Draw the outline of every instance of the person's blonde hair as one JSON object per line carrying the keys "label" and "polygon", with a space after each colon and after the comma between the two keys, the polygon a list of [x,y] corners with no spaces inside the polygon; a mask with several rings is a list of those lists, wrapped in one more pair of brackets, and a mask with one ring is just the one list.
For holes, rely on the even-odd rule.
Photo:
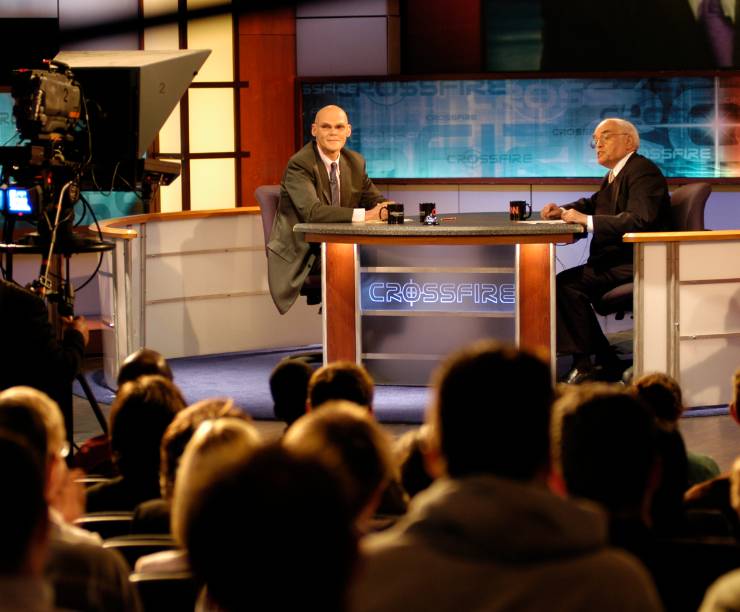
{"label": "person's blonde hair", "polygon": [[185,534],[194,503],[198,501],[204,490],[217,475],[247,460],[261,444],[261,437],[257,429],[249,422],[231,417],[224,417],[205,421],[200,425],[186,446],[176,473],[172,506],[171,524],[173,537],[181,546],[185,546]]}
{"label": "person's blonde hair", "polygon": [[180,462],[186,446],[199,426],[205,421],[227,417],[250,421],[250,416],[235,406],[233,399],[229,398],[210,398],[201,400],[177,413],[165,431],[160,444],[160,466],[159,479],[162,498],[168,500],[172,499],[177,468]]}
{"label": "person's blonde hair", "polygon": [[65,444],[67,435],[62,413],[56,402],[43,392],[34,388],[25,386],[15,386],[0,392],[0,403],[7,402],[25,406],[39,416],[45,427],[47,439],[47,454],[51,456],[59,453]]}
{"label": "person's blonde hair", "polygon": [[352,402],[339,400],[322,403],[321,409],[306,414],[296,421],[288,430],[283,438],[284,446],[296,454],[317,459],[339,478],[355,517],[359,517],[375,494],[393,478],[397,476],[397,468],[393,456],[390,441],[378,423],[366,409]]}

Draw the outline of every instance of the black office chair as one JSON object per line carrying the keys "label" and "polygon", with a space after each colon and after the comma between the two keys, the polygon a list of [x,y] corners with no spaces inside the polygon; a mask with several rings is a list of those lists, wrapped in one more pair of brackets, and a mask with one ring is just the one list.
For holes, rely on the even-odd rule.
{"label": "black office chair", "polygon": [[[255,196],[260,206],[260,210],[263,228],[266,254],[267,254],[267,247],[278,207],[280,196],[280,185],[264,185],[258,187],[255,191]],[[321,278],[320,274],[309,274],[305,280],[299,294],[305,297],[308,305],[316,305],[321,303]]]}
{"label": "black office chair", "polygon": [[[699,182],[682,186],[675,190],[671,196],[672,231],[700,231],[705,229],[704,218],[704,210],[711,191],[711,184]],[[629,282],[618,286],[605,293],[593,305],[596,312],[601,315],[615,314],[618,320],[622,320],[627,312],[632,312],[633,306],[633,283]]]}

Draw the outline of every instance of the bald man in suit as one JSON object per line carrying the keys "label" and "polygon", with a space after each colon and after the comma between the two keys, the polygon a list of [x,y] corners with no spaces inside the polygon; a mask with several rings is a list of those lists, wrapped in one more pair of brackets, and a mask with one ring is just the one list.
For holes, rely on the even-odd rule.
{"label": "bald man in suit", "polygon": [[593,134],[592,145],[595,149],[598,163],[610,170],[598,191],[588,198],[583,198],[561,207],[553,203],[545,204],[541,214],[544,219],[558,219],[583,225],[592,236],[589,257],[586,264],[562,271],[556,277],[557,333],[557,353],[572,355],[572,368],[563,381],[575,384],[593,379],[620,380],[626,366],[618,359],[603,332],[591,305],[606,292],[633,279],[633,246],[622,242],[624,233],[668,230],[671,222],[670,201],[667,183],[659,168],[650,160],[637,153],[640,143],[638,131],[631,122],[617,118],[608,118],[599,123]]}
{"label": "bald man in suit", "polygon": [[319,110],[312,125],[312,134],[316,140],[307,144],[290,159],[281,182],[280,201],[268,244],[268,277],[271,295],[281,315],[287,312],[297,298],[304,281],[310,272],[318,270],[320,255],[318,245],[307,243],[302,236],[293,232],[293,225],[306,222],[323,223],[362,222],[378,220],[386,202],[383,196],[368,177],[364,157],[344,146],[352,132],[345,110],[331,104]]}

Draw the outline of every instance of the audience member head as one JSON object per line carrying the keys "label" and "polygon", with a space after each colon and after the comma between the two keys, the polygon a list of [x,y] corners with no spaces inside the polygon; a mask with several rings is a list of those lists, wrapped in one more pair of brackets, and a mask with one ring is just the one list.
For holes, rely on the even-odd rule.
{"label": "audience member head", "polygon": [[43,573],[48,539],[48,514],[44,494],[45,481],[44,474],[44,464],[41,457],[19,436],[7,431],[0,431],[0,464],[3,468],[0,472],[0,488],[5,492],[4,499],[0,506],[0,576],[29,575],[39,576]]}
{"label": "audience member head", "polygon": [[401,485],[408,495],[412,497],[432,484],[433,480],[426,467],[425,454],[427,450],[429,431],[429,425],[422,425],[421,427],[406,432],[395,441],[393,448],[396,464],[399,468]]}
{"label": "audience member head", "polygon": [[644,375],[634,382],[635,394],[643,401],[653,414],[657,424],[660,428],[670,432],[678,427],[678,422],[684,409],[681,389],[677,381],[673,378],[663,373],[653,373]]}
{"label": "audience member head", "polygon": [[157,375],[146,375],[122,384],[112,405],[110,416],[111,428],[111,443],[114,459],[123,477],[137,480],[158,482],[160,458],[160,445],[163,434],[177,413],[185,407],[185,402],[178,388],[167,378]]}
{"label": "audience member head", "polygon": [[455,478],[476,474],[490,474],[523,481],[546,477],[549,457],[549,432],[550,410],[553,394],[550,369],[545,362],[531,354],[494,341],[480,341],[450,355],[435,374],[434,399],[428,417],[431,427],[429,450],[437,471]]}
{"label": "audience member head", "polygon": [[738,403],[740,400],[740,367],[733,373],[732,384],[732,396],[729,405],[730,414],[735,421],[740,425],[740,413],[738,407]]}
{"label": "audience member head", "polygon": [[356,562],[356,542],[349,513],[339,484],[324,464],[305,456],[298,456],[278,445],[270,445],[255,452],[248,460],[214,476],[203,495],[199,496],[186,532],[186,545],[194,574],[205,583],[209,597],[221,609],[227,612],[244,609],[246,604],[256,610],[300,610],[315,606],[326,612],[338,612],[346,609],[347,588]]}
{"label": "audience member head", "polygon": [[[52,503],[66,482],[68,470],[64,460],[69,452],[69,448],[63,416],[56,402],[44,393],[31,387],[17,386],[0,392],[0,426],[5,422],[6,426],[22,437],[38,455],[45,458],[47,502]],[[14,426],[5,419],[12,419]],[[39,431],[39,425],[43,430]]]}
{"label": "audience member head", "polygon": [[306,412],[306,406],[309,380],[314,371],[304,360],[296,358],[286,358],[279,362],[272,372],[269,379],[270,389],[273,400],[275,417],[284,422],[289,426]]}
{"label": "audience member head", "polygon": [[297,421],[286,433],[283,439],[285,446],[293,452],[320,460],[339,478],[345,490],[351,511],[359,528],[364,529],[380,501],[383,490],[395,473],[390,443],[380,426],[368,412],[356,404],[344,401],[323,403],[321,410],[309,413]]}
{"label": "audience member head", "polygon": [[552,439],[553,462],[555,470],[562,476],[567,491],[571,494],[601,503],[612,516],[636,518],[649,522],[650,496],[656,484],[656,435],[654,419],[645,405],[626,390],[603,384],[580,386],[556,401],[553,408]]}
{"label": "audience member head", "polygon": [[226,417],[250,421],[249,416],[244,412],[235,406],[233,400],[229,398],[215,398],[202,400],[178,412],[165,431],[160,446],[160,486],[162,497],[169,500],[173,495],[176,471],[186,446],[199,426],[206,421]]}
{"label": "audience member head", "polygon": [[355,403],[372,411],[374,384],[372,378],[363,366],[349,361],[336,361],[320,368],[314,372],[309,381],[308,388],[308,403],[311,410],[321,407],[326,402],[333,400],[344,400]]}
{"label": "audience member head", "polygon": [[200,424],[185,448],[176,475],[173,495],[171,521],[173,535],[180,545],[185,545],[185,533],[188,528],[189,519],[193,505],[202,496],[209,483],[221,473],[236,465],[243,463],[261,444],[260,434],[252,424],[242,418],[224,416],[216,419],[206,420]]}
{"label": "audience member head", "polygon": [[119,389],[124,383],[136,380],[138,378],[145,375],[159,375],[173,381],[173,374],[166,360],[159,352],[146,348],[142,348],[130,354],[121,365],[118,375],[117,382]]}
{"label": "audience member head", "polygon": [[734,461],[730,473],[730,504],[739,518],[740,516],[740,457],[737,457]]}
{"label": "audience member head", "polygon": [[29,407],[28,403],[23,400],[23,396],[28,387],[13,387],[0,392],[0,431],[7,432],[23,440],[37,456],[40,463],[48,470],[48,455],[53,447],[48,438],[47,428],[40,412]]}
{"label": "audience member head", "polygon": [[650,410],[657,426],[656,446],[660,462],[660,476],[659,483],[653,495],[652,511],[654,529],[668,533],[680,528],[684,517],[684,495],[689,487],[689,464],[686,448],[678,425],[683,409],[682,393],[679,384],[671,377],[661,373],[645,375],[634,383],[634,391]]}

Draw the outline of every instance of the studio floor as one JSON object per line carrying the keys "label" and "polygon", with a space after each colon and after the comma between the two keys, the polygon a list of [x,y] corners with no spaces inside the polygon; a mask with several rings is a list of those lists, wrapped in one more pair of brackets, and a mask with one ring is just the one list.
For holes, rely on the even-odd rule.
{"label": "studio floor", "polygon": [[[735,423],[728,414],[709,414],[702,416],[687,416],[682,419],[681,428],[688,450],[708,455],[716,460],[722,470],[728,470],[736,456],[740,456],[740,426]],[[74,438],[78,444],[85,439],[100,434],[101,430],[89,402],[85,398],[75,395],[74,400]],[[261,418],[255,421],[257,426],[266,438],[271,439],[279,436],[284,428],[284,423],[269,419]],[[397,436],[419,425],[411,423],[384,423],[383,427],[393,435]],[[100,369],[100,362],[93,359],[86,363],[88,378]],[[107,416],[111,403],[99,402],[103,413]],[[627,446],[629,441],[624,441]]]}

